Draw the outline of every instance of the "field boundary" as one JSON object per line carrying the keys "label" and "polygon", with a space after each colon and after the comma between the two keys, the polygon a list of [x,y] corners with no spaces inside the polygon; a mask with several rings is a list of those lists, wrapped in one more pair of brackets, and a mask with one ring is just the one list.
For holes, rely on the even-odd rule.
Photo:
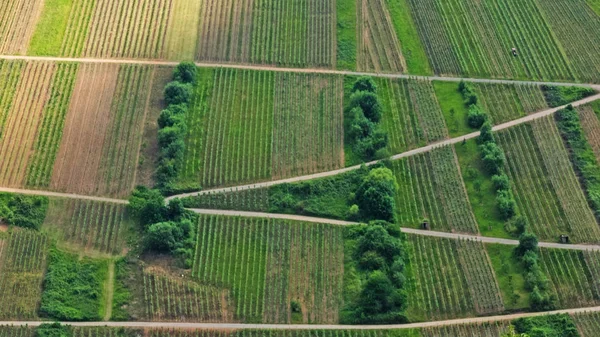
{"label": "field boundary", "polygon": [[[244,70],[251,70],[281,72],[287,72],[311,74],[323,74],[353,76],[368,76],[381,78],[426,80],[433,81],[457,82],[464,81],[478,83],[519,84],[562,86],[574,86],[589,87],[600,91],[600,84],[569,82],[552,82],[498,79],[457,77],[427,76],[403,74],[362,72],[337,70],[306,68],[299,68],[279,67],[264,65],[248,65],[224,63],[195,62],[197,66],[203,68],[226,68]],[[170,66],[177,66],[180,62],[167,61],[124,59],[96,58],[43,57],[39,56],[0,55],[0,59],[9,60],[41,61],[58,62],[96,63],[117,64],[147,65]]]}
{"label": "field boundary", "polygon": [[[225,330],[248,329],[279,330],[376,330],[409,329],[435,327],[470,324],[474,324],[513,320],[521,318],[563,314],[572,314],[600,312],[600,306],[588,307],[541,312],[534,312],[513,314],[459,319],[403,324],[375,325],[339,325],[325,324],[321,325],[317,324],[255,324],[233,323],[186,323],[164,322],[59,322],[76,327],[112,327],[135,328],[155,328],[178,329],[212,329]],[[40,321],[2,321],[0,326],[23,326],[36,327],[48,322]]]}

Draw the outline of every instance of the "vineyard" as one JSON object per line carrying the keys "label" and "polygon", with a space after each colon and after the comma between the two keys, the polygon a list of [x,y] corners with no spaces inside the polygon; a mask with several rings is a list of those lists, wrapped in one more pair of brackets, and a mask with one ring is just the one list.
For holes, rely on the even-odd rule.
{"label": "vineyard", "polygon": [[34,337],[35,335],[35,331],[33,328],[27,327],[4,326],[0,326],[0,337]]}
{"label": "vineyard", "polygon": [[265,212],[269,210],[269,188],[257,188],[255,189],[236,190],[234,189],[226,192],[202,194],[188,199],[183,199],[184,203],[186,207],[206,209],[234,210],[245,211],[261,211]]}
{"label": "vineyard", "polygon": [[170,60],[194,60],[196,53],[196,45],[195,41],[198,41],[198,31],[202,1],[173,1],[167,33],[166,38],[165,57]]}
{"label": "vineyard", "polygon": [[420,225],[424,219],[428,220],[433,230],[446,231],[453,231],[469,233],[478,233],[478,228],[462,180],[455,153],[452,147],[447,146],[428,152],[393,162],[393,170],[399,185],[399,189],[396,199],[396,203],[398,207],[398,220],[401,225],[412,227]]}
{"label": "vineyard", "polygon": [[518,126],[499,133],[497,137],[507,157],[507,170],[512,182],[517,204],[521,212],[528,222],[532,229],[541,240],[550,241],[557,241],[560,234],[569,234],[572,241],[579,242],[598,242],[600,238],[600,230],[589,207],[570,164],[567,152],[551,117],[547,117],[528,124]]}
{"label": "vineyard", "polygon": [[538,1],[538,2],[543,15],[552,29],[556,37],[563,47],[565,53],[568,57],[575,73],[580,80],[595,83],[599,83],[600,63],[600,36],[591,32],[600,31],[600,16],[592,10],[585,0],[556,0]]}
{"label": "vineyard", "polygon": [[13,230],[4,246],[0,262],[0,304],[0,319],[36,319],[40,301],[42,281],[45,268],[48,244],[47,236],[33,231],[25,230]]}
{"label": "vineyard", "polygon": [[[469,76],[566,80],[573,80],[575,76],[561,46],[554,38],[554,33],[548,27],[548,22],[540,12],[535,1],[520,1],[516,0],[504,1],[494,0],[476,1],[409,0],[410,8],[427,55],[435,73],[439,74],[454,75],[465,74]],[[514,57],[509,50],[515,46],[518,51],[518,57]],[[563,11],[554,13],[560,15]]]}
{"label": "vineyard", "polygon": [[600,329],[600,313],[585,313],[581,314],[571,315],[581,336],[582,337],[594,337]]}
{"label": "vineyard", "polygon": [[528,114],[548,108],[542,91],[540,87],[535,85],[517,84],[519,85],[505,84],[480,83],[473,85],[481,98],[481,104],[485,111],[489,113],[494,124],[499,124],[523,117]]}
{"label": "vineyard", "polygon": [[232,322],[235,308],[228,290],[222,289],[212,286],[205,286],[189,281],[185,281],[154,273],[144,272],[143,277],[145,311],[145,318],[155,321],[180,321],[203,322]]}
{"label": "vineyard", "polygon": [[389,135],[389,148],[392,153],[400,153],[429,143],[447,138],[448,133],[442,113],[434,92],[431,82],[416,80],[396,79],[380,79],[378,82],[380,95],[382,99],[383,109],[382,125]]}
{"label": "vineyard", "polygon": [[509,322],[505,321],[498,321],[500,322],[463,325],[454,325],[430,328],[423,328],[422,333],[423,337],[497,337],[501,337],[503,333],[508,331]]}
{"label": "vineyard", "polygon": [[324,1],[314,0],[287,2],[279,2],[267,0],[249,0],[239,1],[203,0],[198,38],[197,59],[201,61],[212,61],[271,64],[305,67],[334,67],[336,58],[335,51],[336,42],[335,31],[335,1]]}
{"label": "vineyard", "polygon": [[586,252],[556,249],[541,249],[540,251],[542,269],[549,279],[551,286],[558,298],[558,305],[563,308],[593,306],[600,304],[600,285],[599,281],[596,277],[600,274],[600,253],[596,252]]}
{"label": "vineyard", "polygon": [[591,147],[597,159],[600,160],[600,121],[591,106],[583,106],[577,108],[579,116],[581,122],[581,126],[583,130],[587,140]]}
{"label": "vineyard", "polygon": [[25,54],[30,40],[34,32],[33,29],[43,7],[43,0],[15,0],[13,1],[3,1],[0,5],[0,54]]}
{"label": "vineyard", "polygon": [[410,259],[414,277],[414,283],[408,310],[409,316],[422,320],[439,320],[467,316],[475,314],[488,314],[503,311],[502,297],[489,260],[482,243],[449,239],[431,238],[415,235],[407,236],[411,254]]}
{"label": "vineyard", "polygon": [[122,58],[165,58],[165,43],[172,5],[172,0],[151,0],[142,2],[133,0],[118,1],[114,0],[103,1],[89,0],[73,0],[70,11],[66,30],[62,40],[61,55],[69,57]]}
{"label": "vineyard", "polygon": [[80,66],[64,129],[64,133],[57,158],[55,162],[50,187],[61,192],[79,193],[120,197],[126,197],[133,188],[142,136],[142,131],[153,74],[153,68],[144,66],[124,66],[89,64]]}
{"label": "vineyard", "polygon": [[234,319],[242,321],[259,321],[267,323],[290,323],[292,319],[291,304],[296,303],[301,309],[301,323],[337,323],[341,297],[343,270],[343,249],[342,228],[330,225],[297,223],[263,219],[211,216],[201,216],[199,226],[196,251],[193,268],[193,274],[200,282],[230,289],[235,303]]}
{"label": "vineyard", "polygon": [[[148,331],[146,337],[385,337],[389,336],[400,337],[421,337],[419,331],[415,329],[389,330],[325,330],[327,329],[313,330],[304,329],[300,330],[293,330],[289,329],[277,330],[272,329],[266,330],[255,330],[251,329],[235,330],[178,330],[154,329]],[[87,336],[74,336],[77,337],[89,337]],[[104,337],[102,336],[93,336],[96,337]]]}
{"label": "vineyard", "polygon": [[278,73],[275,78],[274,108],[272,158],[272,179],[278,179],[338,169],[344,166],[343,133],[343,77],[334,77],[326,75],[313,75]]}
{"label": "vineyard", "polygon": [[384,71],[398,73],[405,72],[407,67],[400,46],[385,0],[360,0],[357,5],[358,11],[357,16],[359,34],[358,38],[357,71],[371,71],[380,72]]}
{"label": "vineyard", "polygon": [[118,255],[122,253],[126,242],[125,232],[128,219],[126,215],[126,206],[112,203],[64,199],[50,199],[49,206],[43,228],[56,236],[60,243],[78,250],[83,249],[87,251],[92,251]]}

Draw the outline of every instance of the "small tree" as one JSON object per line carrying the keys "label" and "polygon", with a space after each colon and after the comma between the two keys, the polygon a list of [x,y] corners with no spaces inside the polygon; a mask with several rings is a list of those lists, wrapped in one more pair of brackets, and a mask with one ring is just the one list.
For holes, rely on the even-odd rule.
{"label": "small tree", "polygon": [[359,91],[363,91],[367,92],[376,93],[377,89],[377,85],[376,84],[371,77],[365,76],[361,76],[355,83],[352,89],[352,93]]}
{"label": "small tree", "polygon": [[382,108],[378,97],[375,93],[366,91],[357,91],[351,95],[351,107],[360,107],[363,111],[364,115],[370,120],[375,123],[379,122],[381,118],[382,112]]}
{"label": "small tree", "polygon": [[538,240],[534,233],[528,232],[524,232],[519,238],[519,244],[516,249],[516,253],[520,256],[524,256],[529,251],[533,252],[537,254],[538,252]]}
{"label": "small tree", "polygon": [[482,161],[486,170],[490,174],[494,175],[500,173],[504,165],[505,161],[505,157],[504,153],[496,143],[489,142],[484,144],[480,145],[480,149],[482,154]]}
{"label": "small tree", "polygon": [[133,192],[130,198],[128,207],[132,215],[137,218],[141,224],[145,225],[165,221],[166,210],[165,201],[160,191],[152,189],[142,186],[138,186]]}
{"label": "small tree", "polygon": [[488,116],[487,115],[478,105],[474,104],[469,107],[467,118],[468,124],[471,128],[477,129],[481,128],[484,123],[488,120]]}
{"label": "small tree", "polygon": [[505,173],[501,173],[492,176],[492,182],[496,191],[506,191],[510,190],[510,181],[508,177]]}
{"label": "small tree", "polygon": [[489,142],[495,142],[494,135],[493,137],[492,124],[488,121],[490,120],[486,120],[481,127],[480,137],[479,135],[478,140],[479,144],[481,144]]}
{"label": "small tree", "polygon": [[395,195],[397,188],[396,180],[391,170],[387,168],[377,168],[370,171],[363,181],[356,193],[357,202],[364,215],[371,219],[378,219],[393,222],[395,215]]}
{"label": "small tree", "polygon": [[170,105],[187,104],[190,102],[192,95],[192,85],[176,81],[174,81],[167,84],[164,91],[165,104]]}
{"label": "small tree", "polygon": [[503,219],[506,220],[511,219],[516,213],[516,203],[514,199],[510,190],[499,190],[497,193],[496,199],[499,212]]}
{"label": "small tree", "polygon": [[175,68],[173,76],[175,81],[178,81],[184,83],[195,83],[197,74],[197,69],[196,65],[192,62],[182,62]]}

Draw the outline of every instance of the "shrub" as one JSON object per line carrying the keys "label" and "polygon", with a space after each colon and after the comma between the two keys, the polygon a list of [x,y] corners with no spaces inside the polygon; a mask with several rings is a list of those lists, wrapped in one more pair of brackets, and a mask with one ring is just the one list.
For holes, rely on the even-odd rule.
{"label": "shrub", "polygon": [[164,90],[164,98],[167,105],[189,104],[192,96],[192,85],[176,81],[174,81],[167,84]]}
{"label": "shrub", "polygon": [[501,173],[492,176],[492,182],[496,191],[509,191],[510,189],[510,181],[508,177],[505,173]]}
{"label": "shrub", "polygon": [[496,196],[497,206],[501,216],[504,220],[508,220],[512,218],[516,213],[516,203],[510,190],[499,190]]}
{"label": "shrub", "polygon": [[48,205],[48,198],[46,197],[21,195],[17,194],[0,193],[0,219],[2,219],[9,225],[30,229],[39,230],[44,221]]}
{"label": "shrub", "polygon": [[478,97],[476,93],[471,84],[463,81],[462,80],[459,84],[459,91],[463,97],[465,105],[468,107],[478,104]]}
{"label": "shrub", "polygon": [[528,252],[532,252],[536,254],[538,253],[538,240],[534,233],[528,232],[524,232],[519,238],[519,245],[516,249],[516,253],[520,256],[524,256]]}
{"label": "shrub", "polygon": [[480,132],[478,139],[479,144],[483,144],[489,142],[494,142],[495,144],[495,139],[493,135],[492,126],[492,124],[488,121],[490,120],[486,120],[481,127]]}
{"label": "shrub", "polygon": [[495,143],[488,142],[479,146],[482,156],[482,160],[484,167],[489,174],[494,175],[501,173],[504,166],[505,161],[505,157],[504,153],[500,147]]}
{"label": "shrub", "polygon": [[470,105],[468,112],[467,118],[468,124],[471,128],[477,128],[475,129],[481,128],[488,119],[487,115],[478,105],[472,104],[474,105]]}
{"label": "shrub", "polygon": [[378,97],[375,93],[366,91],[357,91],[351,95],[351,108],[360,107],[367,118],[372,122],[377,123],[380,121],[382,113],[382,107],[379,101]]}
{"label": "shrub", "polygon": [[352,89],[352,93],[359,91],[361,91],[375,93],[377,92],[377,86],[373,79],[370,77],[366,76],[362,76],[355,82]]}
{"label": "shrub", "polygon": [[56,322],[57,323],[44,323],[38,326],[35,330],[35,337],[69,337],[73,336],[73,332],[71,326],[66,325],[62,325]]}
{"label": "shrub", "polygon": [[556,86],[542,85],[542,90],[544,94],[547,104],[551,107],[556,107],[564,105],[574,101],[580,100],[595,94],[594,89],[590,88],[570,86]]}
{"label": "shrub", "polygon": [[356,193],[356,199],[359,207],[367,218],[383,220],[393,222],[395,215],[395,196],[397,188],[397,183],[392,171],[387,168],[377,168],[371,170],[365,178]]}
{"label": "shrub", "polygon": [[179,82],[186,83],[196,83],[197,69],[196,65],[192,62],[182,62],[175,68],[173,76],[174,80]]}
{"label": "shrub", "polygon": [[144,186],[137,186],[132,193],[131,197],[129,199],[128,209],[131,215],[136,218],[143,227],[146,227],[151,224],[166,221],[167,209],[165,205],[165,200],[159,190],[149,189]]}

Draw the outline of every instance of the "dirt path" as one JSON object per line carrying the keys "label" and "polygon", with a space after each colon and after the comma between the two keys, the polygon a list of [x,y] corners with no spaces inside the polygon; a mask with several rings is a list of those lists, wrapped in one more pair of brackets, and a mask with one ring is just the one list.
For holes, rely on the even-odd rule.
{"label": "dirt path", "polygon": [[[404,74],[345,71],[325,69],[303,68],[292,68],[278,67],[266,65],[251,65],[224,63],[208,63],[196,62],[197,67],[213,67],[246,70],[256,70],[280,72],[288,72],[314,74],[349,75],[350,76],[366,76],[386,78],[398,78],[440,81],[457,82],[464,80],[469,82],[507,84],[529,84],[540,85],[542,84],[560,86],[578,86],[591,87],[600,91],[600,84],[556,82],[548,82],[494,79],[429,76],[408,75]],[[180,62],[149,60],[125,59],[88,58],[48,57],[8,55],[0,55],[0,59],[11,60],[43,61],[62,62],[98,63],[119,64],[154,65],[175,66]]]}
{"label": "dirt path", "polygon": [[112,310],[114,294],[115,267],[115,261],[111,259],[109,262],[108,268],[107,285],[106,283],[105,315],[103,319],[105,321],[109,321],[112,315]]}
{"label": "dirt path", "polygon": [[[255,212],[236,211],[226,210],[198,209],[188,209],[198,214],[236,216],[253,217],[290,220],[317,223],[321,223],[346,226],[357,224],[356,222],[351,222],[333,219],[312,217],[296,215]],[[466,239],[479,241],[485,243],[492,243],[517,246],[519,244],[519,240],[506,239],[491,237],[486,237],[478,235],[463,234],[406,228],[401,228],[401,231],[408,234],[454,239]],[[595,251],[600,250],[600,245],[572,244],[565,244],[546,242],[539,242],[539,247],[574,250],[591,251]]]}
{"label": "dirt path", "polygon": [[68,193],[50,192],[51,191],[34,190],[20,189],[12,188],[0,187],[0,192],[12,193],[28,195],[32,195],[52,197],[60,198],[77,199],[86,200],[115,203],[122,204],[128,204],[128,200],[119,199],[115,199],[102,197],[98,197]]}
{"label": "dirt path", "polygon": [[[362,165],[357,165],[336,170],[307,175],[246,185],[212,189],[189,193],[180,194],[167,198],[167,201],[177,198],[181,198],[206,194],[233,191],[237,191],[260,188],[268,187],[285,183],[290,183],[303,181],[327,177],[358,169]],[[478,136],[480,132],[474,132],[469,134],[437,142],[426,146],[401,153],[389,158],[393,160],[400,159],[416,155],[421,153],[428,152],[438,147],[455,144]],[[516,120],[494,126],[492,130],[498,131],[550,115],[567,106],[560,106],[562,107],[553,108],[541,111]],[[570,103],[574,106],[580,106],[600,99],[600,93],[581,100]],[[379,161],[374,161],[364,164],[368,166],[376,164]]]}
{"label": "dirt path", "polygon": [[[559,310],[545,312],[527,313],[470,318],[405,324],[375,325],[337,325],[295,324],[254,324],[232,323],[186,323],[164,322],[65,322],[65,324],[80,327],[100,326],[113,327],[138,328],[193,329],[256,329],[279,330],[364,330],[387,329],[409,329],[435,327],[454,325],[475,324],[504,321],[527,317],[532,317],[557,314],[574,314],[583,313],[600,312],[600,306]],[[6,321],[0,323],[0,325],[25,326],[36,327],[46,322],[40,321]]]}

